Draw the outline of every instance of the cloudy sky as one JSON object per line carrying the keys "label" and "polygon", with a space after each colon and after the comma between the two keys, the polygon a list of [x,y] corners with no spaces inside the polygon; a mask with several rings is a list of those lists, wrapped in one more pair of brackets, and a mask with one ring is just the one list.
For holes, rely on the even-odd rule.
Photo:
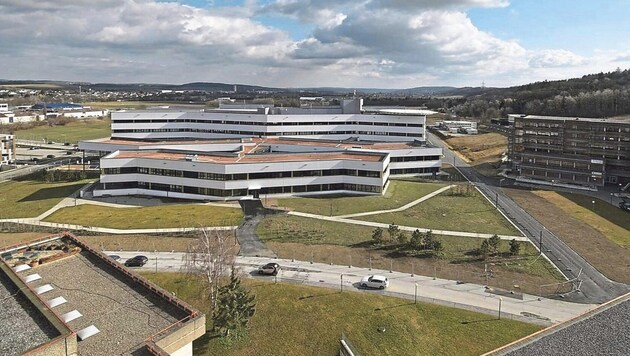
{"label": "cloudy sky", "polygon": [[630,68],[630,0],[226,0],[0,0],[0,79],[39,79],[126,83],[133,82],[182,83],[200,81],[252,84],[281,87],[332,86],[398,88],[433,85],[478,86],[483,82],[488,86],[510,86],[539,80],[568,78],[596,72]]}

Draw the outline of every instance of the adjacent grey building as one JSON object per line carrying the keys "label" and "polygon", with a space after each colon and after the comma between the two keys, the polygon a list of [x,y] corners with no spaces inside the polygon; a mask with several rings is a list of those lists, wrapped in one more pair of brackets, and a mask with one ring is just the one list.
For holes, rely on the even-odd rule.
{"label": "adjacent grey building", "polygon": [[513,171],[517,174],[519,179],[564,184],[580,185],[595,188],[610,184],[626,186],[630,181],[630,119],[599,119],[521,115],[514,118],[514,127],[509,142],[509,154],[512,164]]}

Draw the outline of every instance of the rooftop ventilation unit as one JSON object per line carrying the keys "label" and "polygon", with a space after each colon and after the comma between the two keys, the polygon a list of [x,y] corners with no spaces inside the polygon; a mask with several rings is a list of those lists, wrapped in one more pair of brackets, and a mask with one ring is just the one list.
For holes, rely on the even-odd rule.
{"label": "rooftop ventilation unit", "polygon": [[81,341],[82,341],[100,332],[94,325],[91,325],[87,327],[78,331],[77,330],[77,335]]}
{"label": "rooftop ventilation unit", "polygon": [[67,301],[64,297],[60,296],[52,299],[48,301],[48,305],[52,308],[63,304],[67,302]]}
{"label": "rooftop ventilation unit", "polygon": [[73,310],[60,316],[62,320],[66,323],[67,323],[80,317],[83,316],[78,310]]}
{"label": "rooftop ventilation unit", "polygon": [[24,280],[27,284],[28,283],[41,279],[41,276],[39,274],[35,273],[25,277]]}
{"label": "rooftop ventilation unit", "polygon": [[15,267],[14,270],[16,272],[20,272],[31,269],[31,267],[25,264],[23,264]]}
{"label": "rooftop ventilation unit", "polygon": [[45,284],[45,285],[35,288],[34,290],[38,296],[39,295],[42,294],[54,289],[50,284]]}

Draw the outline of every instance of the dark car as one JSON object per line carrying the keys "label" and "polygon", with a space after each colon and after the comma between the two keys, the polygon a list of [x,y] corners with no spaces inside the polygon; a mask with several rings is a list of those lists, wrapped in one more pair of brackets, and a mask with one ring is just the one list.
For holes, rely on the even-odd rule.
{"label": "dark car", "polygon": [[269,275],[270,275],[274,276],[278,274],[281,268],[279,264],[275,263],[271,262],[273,263],[268,263],[265,265],[259,267],[258,270],[258,274]]}
{"label": "dark car", "polygon": [[130,267],[141,267],[145,265],[148,261],[148,259],[146,256],[138,255],[125,261],[125,266]]}

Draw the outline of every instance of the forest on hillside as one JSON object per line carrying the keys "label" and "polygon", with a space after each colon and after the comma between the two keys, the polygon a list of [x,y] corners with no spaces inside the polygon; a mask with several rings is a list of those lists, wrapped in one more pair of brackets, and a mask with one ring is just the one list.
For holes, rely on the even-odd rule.
{"label": "forest on hillside", "polygon": [[516,113],[557,116],[596,117],[610,117],[630,114],[630,69],[623,70],[619,69],[613,72],[595,74],[567,80],[538,82],[521,86],[502,89],[496,88],[479,95],[467,97],[465,102],[455,105],[452,109],[458,116],[490,118],[504,117],[508,114]]}

